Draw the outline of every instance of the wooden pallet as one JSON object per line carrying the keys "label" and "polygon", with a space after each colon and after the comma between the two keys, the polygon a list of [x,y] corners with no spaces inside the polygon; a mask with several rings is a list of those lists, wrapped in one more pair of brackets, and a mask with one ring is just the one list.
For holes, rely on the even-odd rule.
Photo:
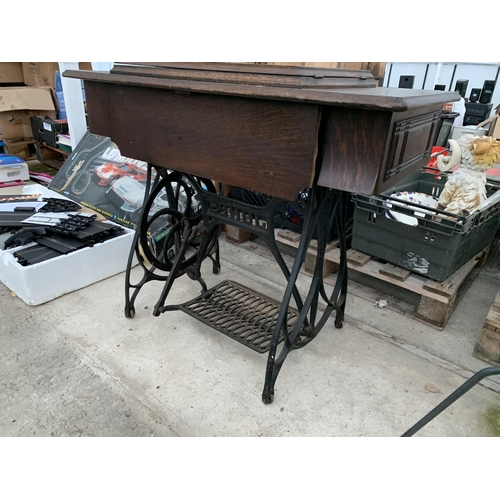
{"label": "wooden pallet", "polygon": [[36,156],[38,160],[42,163],[55,169],[59,169],[64,163],[68,157],[71,153],[65,152],[57,148],[52,147],[40,142],[35,143]]}
{"label": "wooden pallet", "polygon": [[16,156],[21,158],[25,160],[32,160],[36,159],[35,141],[32,139],[24,139],[22,140],[4,140],[4,152],[11,156]]}
{"label": "wooden pallet", "polygon": [[[419,320],[440,330],[444,328],[458,302],[472,282],[478,271],[474,273],[475,269],[483,266],[488,254],[488,249],[479,253],[447,279],[441,282],[435,281],[388,263],[379,261],[368,255],[350,248],[347,252],[348,268],[386,283],[396,289],[401,288],[419,295],[420,299],[415,316]],[[340,262],[340,248],[336,247],[327,249],[325,260],[338,266]],[[276,240],[282,243],[289,244],[289,235],[283,236],[281,231],[277,231]],[[304,272],[311,274],[311,269],[305,266]],[[314,255],[314,250],[311,246],[309,252]]]}
{"label": "wooden pallet", "polygon": [[500,364],[500,291],[496,296],[494,302],[489,311],[485,321],[480,335],[473,350],[473,356],[492,365],[496,365]]}
{"label": "wooden pallet", "polygon": [[[275,238],[277,242],[296,248],[299,246],[301,235],[294,231],[286,229],[281,230],[275,230]],[[317,240],[312,240],[307,253],[304,265],[305,273],[313,274],[316,262],[317,248]],[[323,266],[323,277],[327,276],[337,271],[339,267],[339,264],[330,259],[325,259]],[[329,252],[338,246],[338,240],[334,240],[327,244],[326,248],[326,252]]]}
{"label": "wooden pallet", "polygon": [[226,239],[232,243],[238,244],[243,243],[249,240],[256,238],[256,235],[248,231],[229,224],[224,224],[223,230],[226,234]]}

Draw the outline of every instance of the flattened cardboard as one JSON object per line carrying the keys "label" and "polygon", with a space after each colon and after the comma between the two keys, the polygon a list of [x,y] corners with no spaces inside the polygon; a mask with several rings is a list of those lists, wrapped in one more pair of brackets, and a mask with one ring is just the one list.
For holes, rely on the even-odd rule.
{"label": "flattened cardboard", "polygon": [[54,102],[52,93],[50,89],[41,87],[33,88],[35,87],[0,87],[0,112],[19,110],[55,110]]}

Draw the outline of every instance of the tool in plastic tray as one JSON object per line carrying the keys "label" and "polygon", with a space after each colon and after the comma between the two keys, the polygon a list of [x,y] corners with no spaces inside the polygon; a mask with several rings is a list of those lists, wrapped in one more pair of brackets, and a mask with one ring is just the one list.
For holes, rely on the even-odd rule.
{"label": "tool in plastic tray", "polygon": [[107,224],[97,221],[92,221],[92,223],[81,229],[75,233],[75,237],[80,239],[84,241],[87,240],[94,239],[92,240],[107,238],[116,234],[123,232],[123,228],[118,226]]}
{"label": "tool in plastic tray", "polygon": [[[57,198],[40,198],[40,194],[36,194],[32,195],[22,195],[0,196],[0,205],[14,204],[18,204],[17,210],[23,210],[30,204],[38,201],[40,206],[37,207],[37,212],[49,212],[56,213],[77,211],[82,208],[78,203],[68,200]],[[2,207],[3,212],[8,210]]]}
{"label": "tool in plastic tray", "polygon": [[17,259],[19,264],[23,266],[27,266],[31,265],[58,257],[62,254],[57,251],[37,244],[27,248],[17,251],[13,254]]}
{"label": "tool in plastic tray", "polygon": [[56,232],[74,236],[77,237],[82,231],[86,230],[96,216],[86,217],[79,215],[73,215],[62,221],[58,224],[52,227],[51,230]]}
{"label": "tool in plastic tray", "polygon": [[89,247],[120,235],[124,230],[122,227],[90,221],[90,225],[84,230],[79,230],[73,235],[68,235],[57,231],[59,227],[43,228],[39,228],[45,230],[45,234],[41,233],[28,241],[28,237],[26,237],[26,243],[36,242],[36,244],[24,249],[14,252],[14,255],[22,266],[27,266],[53,258],[62,255],[66,255],[74,251]]}
{"label": "tool in plastic tray", "polygon": [[5,228],[19,228],[24,226],[26,220],[32,215],[30,213],[16,212],[0,212],[0,227]]}
{"label": "tool in plastic tray", "polygon": [[48,235],[37,238],[36,243],[45,247],[55,250],[61,254],[65,255],[72,252],[91,245],[89,243],[79,240],[75,238],[63,235],[57,234]]}
{"label": "tool in plastic tray", "polygon": [[52,231],[58,232],[63,234],[74,235],[83,229],[84,229],[96,218],[95,214],[79,213],[66,213],[62,214],[54,213],[37,213],[28,218],[23,221],[24,226],[32,224],[50,227]]}
{"label": "tool in plastic tray", "polygon": [[24,246],[35,241],[39,237],[46,234],[46,228],[42,227],[33,227],[35,228],[26,229],[15,233],[7,239],[4,243],[4,249],[14,248],[20,246]]}
{"label": "tool in plastic tray", "polygon": [[70,212],[80,210],[82,207],[78,203],[68,200],[57,198],[42,198],[41,202],[42,201],[47,203],[43,207],[39,209],[39,212]]}

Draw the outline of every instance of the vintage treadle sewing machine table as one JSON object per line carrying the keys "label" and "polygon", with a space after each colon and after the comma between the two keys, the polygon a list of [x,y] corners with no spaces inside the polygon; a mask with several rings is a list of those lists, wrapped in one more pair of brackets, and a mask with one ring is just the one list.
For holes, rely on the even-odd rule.
{"label": "vintage treadle sewing machine table", "polygon": [[[153,279],[166,282],[154,310],[155,317],[170,310],[181,310],[258,352],[269,352],[262,398],[265,403],[273,402],[275,381],[289,351],[306,346],[318,333],[335,310],[335,327],[342,327],[347,289],[345,226],[346,194],[378,194],[427,163],[444,103],[458,100],[458,93],[377,87],[369,71],[227,63],[116,63],[110,72],[67,70],[63,76],[84,79],[90,132],[112,138],[124,155],[149,162],[146,195],[127,270],[125,315],[134,316],[134,302],[142,286]],[[281,303],[227,280],[208,290],[199,271],[204,258],[212,259],[214,273],[219,273],[218,242],[221,226],[229,223],[263,237],[288,281]],[[303,218],[301,241],[291,270],[286,264],[274,238],[274,211],[286,199]],[[334,290],[327,294],[321,273],[327,239],[335,223],[341,250],[341,265]],[[201,283],[201,296],[181,305],[164,305],[174,281],[185,275]],[[302,298],[295,284],[313,235],[318,241],[316,267],[309,292]],[[225,196],[211,181],[263,194],[267,203],[259,206]],[[170,221],[168,235],[155,245],[151,233],[162,216]],[[143,270],[143,277],[137,285],[130,282],[130,269],[134,252]],[[158,210],[157,200],[166,194],[169,205]],[[308,199],[302,204],[296,195],[306,190]],[[202,208],[196,212],[194,199]],[[317,306],[323,300],[322,313]]]}

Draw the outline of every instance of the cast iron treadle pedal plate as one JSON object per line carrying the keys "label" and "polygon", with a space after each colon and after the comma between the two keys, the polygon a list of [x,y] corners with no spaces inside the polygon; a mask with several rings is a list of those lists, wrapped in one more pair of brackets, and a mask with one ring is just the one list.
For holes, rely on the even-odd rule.
{"label": "cast iron treadle pedal plate", "polygon": [[[235,340],[260,353],[264,353],[269,350],[271,338],[281,306],[279,302],[232,281],[223,281],[198,297],[179,306],[180,310]],[[288,332],[292,328],[298,317],[298,311],[292,308],[288,308],[287,324]],[[279,343],[284,339],[281,333]]]}

